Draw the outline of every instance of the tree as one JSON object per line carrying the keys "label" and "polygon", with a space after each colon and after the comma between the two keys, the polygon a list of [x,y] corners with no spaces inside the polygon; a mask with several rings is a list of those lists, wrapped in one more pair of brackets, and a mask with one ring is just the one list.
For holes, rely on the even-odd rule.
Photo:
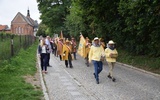
{"label": "tree", "polygon": [[49,29],[48,29],[50,33],[51,34],[56,33],[60,33],[61,30],[66,31],[64,24],[66,16],[68,16],[66,15],[70,13],[69,12],[68,8],[70,7],[70,2],[72,1],[68,0],[37,0],[38,4],[38,7],[41,14],[41,17],[40,17],[42,21],[42,23],[46,25]]}
{"label": "tree", "polygon": [[47,27],[43,24],[41,23],[40,22],[38,30],[36,35],[38,36],[42,36],[40,35],[45,36],[46,36],[46,31]]}
{"label": "tree", "polygon": [[160,12],[160,4],[159,0],[38,0],[38,5],[39,9],[42,14],[41,17],[42,23],[46,25],[47,29],[46,33],[60,33],[61,29],[68,37],[70,35],[78,38],[81,31],[84,37],[88,37],[92,39],[96,36],[103,38],[107,42],[112,39],[116,42],[119,47],[125,48],[129,52],[139,55],[143,55],[160,56],[160,43],[159,45],[160,39]]}
{"label": "tree", "polygon": [[124,44],[123,46],[129,51],[135,53],[133,54],[145,55],[147,54],[156,56],[160,55],[159,49],[160,45],[159,44],[160,40],[157,38],[160,38],[160,36],[158,33],[160,32],[158,28],[160,27],[160,13],[159,15],[160,7],[160,2],[157,0],[135,0],[121,0],[119,6],[119,12],[122,16],[124,18],[124,22],[125,26],[123,29],[125,40]]}

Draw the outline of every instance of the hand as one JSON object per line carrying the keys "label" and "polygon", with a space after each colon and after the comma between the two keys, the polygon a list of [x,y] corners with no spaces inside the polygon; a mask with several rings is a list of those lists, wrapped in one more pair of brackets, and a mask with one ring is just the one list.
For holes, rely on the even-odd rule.
{"label": "hand", "polygon": [[111,52],[109,56],[112,57],[113,55]]}
{"label": "hand", "polygon": [[62,55],[65,56],[65,54]]}

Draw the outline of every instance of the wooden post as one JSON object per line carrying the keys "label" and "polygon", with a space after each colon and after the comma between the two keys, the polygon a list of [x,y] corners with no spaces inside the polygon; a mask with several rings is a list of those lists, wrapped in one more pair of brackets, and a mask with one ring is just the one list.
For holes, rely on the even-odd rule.
{"label": "wooden post", "polygon": [[14,50],[13,46],[14,40],[13,39],[13,35],[11,35],[11,56],[14,56]]}
{"label": "wooden post", "polygon": [[21,35],[21,33],[19,37],[20,39],[20,47],[21,49],[22,45]]}
{"label": "wooden post", "polygon": [[27,38],[25,34],[25,50],[27,47]]}

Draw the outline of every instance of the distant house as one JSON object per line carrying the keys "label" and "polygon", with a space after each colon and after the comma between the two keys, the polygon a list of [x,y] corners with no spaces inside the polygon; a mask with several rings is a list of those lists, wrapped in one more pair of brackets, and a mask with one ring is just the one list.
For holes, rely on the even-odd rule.
{"label": "distant house", "polygon": [[38,28],[38,23],[35,19],[34,21],[30,16],[30,13],[28,9],[27,11],[27,16],[25,16],[19,12],[17,14],[11,22],[11,33],[21,35],[37,35],[35,34]]}
{"label": "distant house", "polygon": [[8,26],[9,25],[0,25],[0,32],[12,33],[11,32],[11,31]]}

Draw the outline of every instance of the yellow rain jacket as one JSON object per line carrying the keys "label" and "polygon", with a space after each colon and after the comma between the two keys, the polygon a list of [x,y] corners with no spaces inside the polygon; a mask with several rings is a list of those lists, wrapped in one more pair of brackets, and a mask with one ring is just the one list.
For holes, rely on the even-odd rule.
{"label": "yellow rain jacket", "polygon": [[59,41],[58,40],[57,47],[57,53],[58,55],[62,55],[63,51],[62,53],[63,47],[63,43]]}
{"label": "yellow rain jacket", "polygon": [[88,46],[85,42],[85,47],[84,58],[86,58],[89,53],[91,45],[92,44],[88,44]]}
{"label": "yellow rain jacket", "polygon": [[71,47],[72,48],[70,44],[69,46],[65,44],[64,43],[63,48],[62,60],[68,60],[69,53],[71,56],[71,60],[72,58],[71,51],[72,53],[71,49],[72,51]]}
{"label": "yellow rain jacket", "polygon": [[[106,61],[109,62],[116,62],[116,58],[118,57],[118,53],[116,49],[112,50],[108,48],[105,49]],[[112,57],[109,55],[112,54]]]}
{"label": "yellow rain jacket", "polygon": [[91,62],[91,60],[100,61],[102,55],[104,55],[104,50],[102,46],[97,47],[93,45],[92,45],[90,50],[89,53],[89,62]]}

